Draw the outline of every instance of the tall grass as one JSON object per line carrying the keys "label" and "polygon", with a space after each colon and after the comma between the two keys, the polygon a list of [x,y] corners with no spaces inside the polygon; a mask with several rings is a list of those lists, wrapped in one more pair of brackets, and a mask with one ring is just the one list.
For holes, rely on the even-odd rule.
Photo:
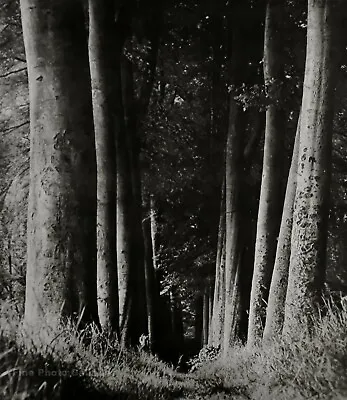
{"label": "tall grass", "polygon": [[0,399],[26,399],[30,398],[49,399],[74,399],[78,398],[97,399],[168,399],[181,396],[185,392],[195,392],[196,382],[192,379],[183,379],[182,375],[178,373],[152,355],[138,351],[122,350],[113,338],[99,331],[95,325],[91,325],[82,330],[77,329],[73,323],[68,323],[56,331],[53,339],[43,341],[24,330],[19,319],[13,309],[7,304],[2,304],[0,320]]}
{"label": "tall grass", "polygon": [[226,359],[203,363],[194,374],[180,374],[153,356],[139,351],[123,351],[112,337],[101,332],[93,324],[80,331],[73,323],[66,323],[48,344],[39,341],[23,330],[19,319],[11,305],[3,303],[0,316],[0,398],[5,400],[42,399],[146,399],[150,400],[159,399],[251,399],[255,400],[288,399],[347,399],[347,308],[344,302],[338,307],[331,302],[327,302],[325,315],[315,319],[313,331],[309,334],[304,331],[292,337],[281,338],[273,343],[250,349],[237,345]]}
{"label": "tall grass", "polygon": [[199,377],[210,380],[214,379],[217,385],[226,389],[231,389],[246,398],[255,400],[262,399],[266,400],[277,399],[347,399],[347,306],[342,302],[339,308],[330,301],[326,305],[326,313],[315,320],[313,332],[309,334],[304,330],[292,337],[281,338],[270,344],[251,349],[240,346],[234,348],[227,359],[218,361],[209,365],[205,365],[198,371]]}

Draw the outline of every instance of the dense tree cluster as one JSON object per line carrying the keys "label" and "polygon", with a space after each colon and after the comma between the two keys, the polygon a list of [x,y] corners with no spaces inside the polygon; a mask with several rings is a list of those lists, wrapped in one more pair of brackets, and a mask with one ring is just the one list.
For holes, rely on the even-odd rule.
{"label": "dense tree cluster", "polygon": [[210,2],[158,0],[118,2],[111,0],[54,0],[5,1],[0,7],[0,45],[1,215],[1,296],[15,302],[29,330],[48,334],[67,317],[82,325],[94,322],[102,329],[115,334],[122,346],[137,345],[141,336],[147,334],[151,351],[164,353],[169,341],[182,351],[184,337],[194,336],[197,345],[219,347],[224,355],[240,340],[250,346],[307,328],[328,291],[346,291],[346,214],[346,57],[343,20],[346,8],[342,0],[302,1],[279,0]]}

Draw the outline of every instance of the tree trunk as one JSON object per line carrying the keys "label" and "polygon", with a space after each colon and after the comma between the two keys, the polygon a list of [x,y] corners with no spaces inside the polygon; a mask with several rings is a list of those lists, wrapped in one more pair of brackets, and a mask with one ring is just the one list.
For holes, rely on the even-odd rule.
{"label": "tree trunk", "polygon": [[210,308],[209,310],[210,304],[210,295],[211,295],[210,291],[210,287],[209,285],[205,287],[205,288],[203,296],[203,317],[202,338],[202,346],[206,346],[208,343],[209,332],[210,322]]}
{"label": "tree trunk", "polygon": [[55,4],[38,0],[21,0],[21,8],[24,38],[28,68],[30,99],[30,183],[28,213],[27,268],[25,318],[27,324],[37,330],[60,321],[62,315],[70,316],[83,313],[86,321],[96,316],[96,271],[95,267],[96,247],[95,221],[96,209],[95,152],[93,134],[92,107],[87,42],[82,4],[65,0]]}
{"label": "tree trunk", "polygon": [[265,341],[281,335],[283,327],[285,302],[287,290],[290,258],[291,252],[291,239],[293,219],[293,212],[297,178],[298,156],[300,137],[300,117],[299,117],[297,133],[295,139],[291,164],[288,178],[280,230],[278,238],[274,268],[271,282],[267,308],[266,315],[266,323],[263,336]]}
{"label": "tree trunk", "polygon": [[213,305],[212,321],[211,322],[210,334],[209,345],[216,347],[222,347],[224,332],[225,305],[225,224],[223,230],[224,230],[221,254],[218,264],[216,262],[216,272],[217,270],[216,278]]}
{"label": "tree trunk", "polygon": [[157,224],[157,219],[155,202],[154,197],[153,195],[150,195],[150,223],[151,235],[152,245],[153,265],[155,271],[158,267],[157,262],[157,233],[158,229]]}
{"label": "tree trunk", "polygon": [[211,328],[212,324],[213,307],[214,295],[214,287],[212,283],[213,282],[209,282],[209,320],[208,333],[207,344],[209,344]]}
{"label": "tree trunk", "polygon": [[[230,331],[231,333],[229,339],[230,347],[235,344],[235,341],[240,338],[240,333],[242,313],[241,294],[241,275],[242,259],[240,255],[239,256],[236,267],[235,275],[233,283],[231,301],[230,300],[232,313],[230,315],[230,324],[231,328]],[[226,355],[228,350],[224,348],[224,355]]]}
{"label": "tree trunk", "polygon": [[265,24],[264,55],[264,76],[267,93],[271,103],[268,107],[266,113],[266,123],[262,179],[258,215],[254,266],[249,315],[248,337],[247,344],[252,347],[261,341],[265,322],[266,308],[276,249],[276,242],[280,224],[282,196],[282,169],[284,152],[283,139],[284,134],[285,112],[279,102],[283,101],[281,86],[284,80],[283,43],[282,27],[283,23],[283,5],[276,0],[268,0]]}
{"label": "tree trunk", "polygon": [[117,248],[117,263],[118,283],[119,305],[119,325],[122,347],[132,343],[131,320],[134,305],[133,293],[136,288],[136,267],[134,271],[132,250],[133,230],[132,210],[133,198],[129,151],[124,124],[118,133],[116,151],[117,149],[117,206],[116,210],[117,232],[116,236]]}
{"label": "tree trunk", "polygon": [[134,78],[131,62],[123,57],[122,74],[122,78],[124,109],[127,151],[129,159],[130,171],[129,179],[131,183],[132,199],[130,204],[132,221],[131,226],[131,260],[133,271],[133,290],[134,300],[133,317],[131,321],[131,331],[136,343],[136,338],[147,332],[146,299],[145,270],[145,258],[144,239],[142,225],[142,187],[139,156],[140,158],[140,145],[138,137],[139,133],[137,129],[138,123],[138,116],[136,113],[136,102],[134,92]]}
{"label": "tree trunk", "polygon": [[194,339],[196,343],[199,347],[199,349],[202,344],[203,324],[203,297],[200,292],[195,298],[194,305],[195,316],[194,325]]}
{"label": "tree trunk", "polygon": [[142,224],[144,241],[145,257],[145,281],[146,297],[147,319],[147,324],[150,347],[152,351],[155,347],[157,336],[158,328],[157,307],[160,293],[159,293],[156,279],[156,275],[154,267],[154,262],[151,232],[151,214],[152,210],[150,206],[150,200],[144,198],[144,208],[148,213],[143,220]]}
{"label": "tree trunk", "polygon": [[97,174],[97,295],[99,320],[102,328],[118,330],[118,298],[116,256],[115,208],[116,198],[116,159],[115,138],[116,118],[115,114],[114,99],[116,94],[115,75],[120,68],[117,64],[116,51],[114,45],[117,40],[115,36],[115,27],[113,5],[113,0],[89,0],[89,55],[92,85],[94,125],[95,131]]}
{"label": "tree trunk", "polygon": [[333,18],[332,14],[333,2],[328,0],[321,1],[309,0],[308,7],[307,46],[306,65],[300,124],[300,138],[297,185],[294,205],[290,265],[287,294],[285,306],[285,318],[283,332],[287,334],[293,334],[301,324],[303,330],[309,326],[316,311],[317,303],[320,299],[325,270],[325,260],[329,195],[331,164],[331,145],[333,110],[334,78],[336,74],[336,66],[332,34]]}
{"label": "tree trunk", "polygon": [[226,355],[234,342],[233,322],[234,316],[234,299],[233,290],[239,258],[240,248],[240,209],[239,204],[240,184],[240,180],[242,164],[242,156],[240,131],[236,125],[239,111],[231,93],[230,99],[229,122],[226,153],[226,186],[225,190],[226,208],[226,215],[225,270],[225,308],[224,327],[223,354]]}
{"label": "tree trunk", "polygon": [[[249,266],[244,263],[244,255],[247,243],[240,221],[247,217],[246,213],[250,216],[250,209],[246,210],[245,204],[249,199],[249,193],[245,190],[246,186],[245,178],[246,166],[243,156],[244,150],[244,141],[247,124],[246,118],[250,112],[243,112],[241,105],[235,103],[234,94],[243,84],[253,83],[257,73],[254,67],[258,62],[250,62],[249,55],[245,50],[248,46],[250,37],[258,39],[259,35],[254,36],[254,30],[258,32],[261,25],[259,20],[262,10],[262,6],[251,7],[245,3],[231,2],[231,16],[232,29],[229,36],[231,44],[230,49],[233,85],[230,96],[230,104],[227,149],[226,174],[226,273],[225,278],[226,286],[223,356],[226,356],[235,342],[235,338],[241,339],[244,335],[244,326],[242,321],[247,314],[247,310],[243,308],[245,304],[245,293],[250,291],[250,281],[248,285]],[[257,43],[253,41],[252,46],[255,50],[252,54],[254,61],[258,58],[257,52],[258,48]],[[250,35],[250,26],[252,26],[252,34]],[[252,24],[248,23],[251,17]],[[233,293],[234,287],[237,293]]]}
{"label": "tree trunk", "polygon": [[215,284],[211,325],[209,337],[209,345],[217,347],[221,345],[224,322],[224,313],[225,291],[225,215],[225,182],[224,179],[221,192],[221,199],[220,216],[218,232],[215,278]]}

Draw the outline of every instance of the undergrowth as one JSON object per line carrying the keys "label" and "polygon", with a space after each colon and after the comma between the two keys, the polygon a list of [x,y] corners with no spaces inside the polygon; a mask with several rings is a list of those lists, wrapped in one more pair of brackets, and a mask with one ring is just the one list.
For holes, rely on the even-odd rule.
{"label": "undergrowth", "polygon": [[213,380],[225,389],[233,389],[245,398],[257,400],[286,399],[337,399],[341,400],[347,398],[347,308],[342,303],[342,309],[328,301],[326,314],[315,320],[313,331],[309,334],[303,331],[292,336],[279,339],[274,341],[270,344],[251,349],[241,346],[234,348],[226,359],[222,359],[202,366],[197,373],[201,379]]}
{"label": "undergrowth", "polygon": [[339,308],[330,303],[327,308],[327,314],[315,320],[315,328],[310,335],[304,332],[269,343],[250,350],[238,344],[225,359],[200,360],[197,370],[192,373],[180,374],[154,356],[140,351],[122,351],[111,337],[99,332],[95,326],[91,325],[83,330],[77,330],[73,324],[68,324],[47,344],[39,343],[23,331],[19,319],[9,304],[2,305],[0,320],[0,398],[5,400],[44,399],[159,399],[239,399],[267,400],[276,399],[347,399],[347,308],[343,305]]}
{"label": "undergrowth", "polygon": [[138,351],[122,350],[118,345],[115,340],[99,331],[96,326],[91,325],[82,330],[77,330],[73,324],[68,324],[50,341],[41,342],[24,331],[19,320],[11,307],[6,304],[1,309],[0,327],[0,398],[12,400],[27,399],[79,399],[168,399],[180,397],[184,392],[195,391],[196,382],[192,379],[187,379],[154,356],[144,352]]}

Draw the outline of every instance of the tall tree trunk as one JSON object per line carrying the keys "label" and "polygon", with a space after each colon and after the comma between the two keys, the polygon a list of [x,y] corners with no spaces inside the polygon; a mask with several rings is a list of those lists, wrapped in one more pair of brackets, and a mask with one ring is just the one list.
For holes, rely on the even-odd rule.
{"label": "tall tree trunk", "polygon": [[254,346],[261,341],[265,323],[266,307],[276,249],[276,242],[279,229],[281,213],[282,183],[282,170],[284,151],[283,141],[285,117],[285,113],[282,107],[282,92],[281,87],[284,81],[283,42],[282,32],[284,5],[276,0],[268,0],[265,24],[264,55],[264,76],[267,93],[271,103],[268,107],[266,113],[266,124],[262,179],[258,215],[253,278],[252,285],[249,315],[248,338],[248,346]]}
{"label": "tall tree trunk", "polygon": [[[131,319],[133,312],[134,302],[133,295],[136,288],[136,269],[133,264],[132,244],[133,236],[133,217],[132,212],[133,198],[131,174],[129,151],[129,147],[127,141],[125,126],[121,123],[121,128],[117,133],[116,149],[117,153],[116,157],[117,161],[117,204],[116,211],[117,231],[116,235],[117,249],[117,264],[118,284],[119,306],[119,325],[122,347],[132,343]],[[121,105],[123,100],[120,100]]]}
{"label": "tall tree trunk", "polygon": [[263,336],[265,341],[281,335],[283,327],[285,302],[287,290],[289,269],[291,250],[291,239],[293,219],[293,212],[297,178],[298,156],[300,137],[300,118],[299,116],[298,127],[295,139],[291,164],[288,178],[279,236],[278,237],[275,261],[268,300],[266,315],[266,322]]}
{"label": "tall tree trunk", "polygon": [[221,251],[221,255],[218,263],[216,266],[216,278],[213,304],[213,308],[211,324],[210,332],[209,345],[216,347],[221,347],[222,345],[224,334],[225,303],[225,224],[223,230],[224,230],[222,246]]}
{"label": "tall tree trunk", "polygon": [[195,297],[194,304],[195,317],[194,324],[194,339],[196,343],[199,347],[202,345],[203,323],[203,297],[201,293],[200,293]]}
{"label": "tall tree trunk", "polygon": [[157,339],[157,334],[159,330],[158,323],[157,307],[160,294],[158,288],[154,266],[153,247],[151,233],[151,214],[152,210],[150,206],[150,198],[149,200],[144,193],[144,208],[147,212],[147,216],[143,220],[142,224],[144,241],[145,257],[145,283],[146,297],[147,319],[147,325],[150,348],[154,350]]}
{"label": "tall tree trunk", "polygon": [[55,4],[39,0],[21,0],[21,10],[28,69],[30,98],[30,188],[29,192],[25,320],[28,325],[38,330],[59,321],[62,315],[72,316],[83,312],[86,320],[96,315],[96,271],[95,267],[96,247],[95,221],[96,209],[95,152],[93,134],[92,107],[87,42],[82,4],[65,0]]}
{"label": "tall tree trunk", "polygon": [[240,203],[239,199],[240,191],[240,181],[242,165],[242,158],[240,130],[239,130],[236,123],[239,111],[236,103],[231,94],[230,99],[229,122],[226,153],[226,182],[225,186],[226,214],[225,271],[225,305],[224,328],[223,351],[225,356],[234,343],[235,334],[233,333],[234,305],[235,305],[233,291],[240,252]]}
{"label": "tall tree trunk", "polygon": [[213,307],[214,295],[214,287],[213,282],[209,282],[209,320],[208,333],[207,344],[209,344],[211,328],[212,324]]}
{"label": "tall tree trunk", "polygon": [[[128,179],[131,185],[128,189],[131,194],[130,206],[132,223],[127,227],[132,231],[129,231],[130,246],[129,263],[128,269],[131,274],[132,287],[133,291],[132,308],[129,324],[133,343],[136,343],[138,337],[144,333],[148,333],[148,319],[146,315],[146,295],[145,272],[145,257],[144,240],[142,226],[142,201],[141,197],[142,189],[140,166],[140,149],[139,134],[149,105],[154,82],[157,56],[159,45],[159,33],[156,29],[153,35],[150,62],[149,61],[150,69],[141,89],[139,98],[135,99],[134,78],[132,64],[126,57],[123,57],[122,68],[122,86],[124,110],[126,137],[124,144],[127,149],[123,148],[127,155],[129,166],[129,172]],[[120,250],[119,248],[117,254],[118,256]]]}
{"label": "tall tree trunk", "polygon": [[224,323],[224,314],[225,292],[225,215],[225,181],[223,180],[221,195],[220,217],[218,231],[215,278],[215,283],[211,324],[209,339],[209,345],[217,347],[221,345],[222,335]]}
{"label": "tall tree trunk", "polygon": [[130,206],[132,210],[131,213],[132,222],[131,243],[131,260],[133,271],[133,290],[134,300],[133,317],[131,321],[131,329],[135,340],[147,331],[146,300],[145,269],[145,258],[144,239],[142,225],[142,187],[140,167],[140,152],[139,133],[137,129],[138,121],[136,111],[136,102],[134,92],[134,79],[132,65],[129,60],[123,58],[122,73],[123,96],[124,102],[126,138],[128,156],[130,165],[130,174],[129,176],[131,184],[132,198]]}
{"label": "tall tree trunk", "polygon": [[116,49],[114,45],[117,40],[115,29],[113,0],[89,0],[89,54],[93,99],[93,109],[95,133],[97,172],[97,295],[99,320],[102,328],[118,330],[118,297],[116,257],[115,207],[116,199],[116,159],[115,138],[116,118],[115,97],[117,88],[115,84],[115,74],[119,73],[119,56],[117,65]]}
{"label": "tall tree trunk", "polygon": [[210,290],[210,286],[209,284],[205,287],[203,297],[203,317],[202,338],[202,346],[206,346],[208,343],[209,332],[210,322],[210,308],[209,310],[210,304],[210,298],[211,294]]}
{"label": "tall tree trunk", "polygon": [[[230,315],[230,327],[231,325],[229,341],[230,345],[230,349],[234,345],[235,341],[240,338],[241,322],[242,315],[241,290],[241,274],[242,262],[241,253],[239,255],[236,266],[235,276],[233,282],[232,290],[231,295],[231,301],[230,299],[232,313]],[[228,349],[224,348],[224,355],[228,354],[227,353]]]}
{"label": "tall tree trunk", "polygon": [[307,45],[306,64],[300,124],[300,138],[297,185],[294,205],[290,265],[287,294],[285,306],[285,318],[283,332],[287,334],[293,334],[300,324],[305,328],[316,311],[317,302],[320,298],[325,271],[325,262],[327,227],[328,207],[331,165],[331,145],[333,110],[334,78],[336,74],[336,66],[332,33],[333,26],[332,1],[328,0],[321,1],[309,0],[308,5]]}
{"label": "tall tree trunk", "polygon": [[[247,243],[245,232],[240,222],[244,218],[248,219],[245,212],[250,215],[250,210],[245,210],[243,195],[248,200],[250,196],[245,190],[246,186],[245,178],[246,166],[243,156],[244,150],[244,140],[247,124],[246,118],[250,112],[243,112],[241,105],[235,104],[232,87],[229,116],[226,170],[226,286],[224,336],[223,356],[226,356],[233,345],[236,337],[241,339],[244,335],[242,321],[248,312],[243,308],[246,303],[245,294],[250,292],[250,284],[245,286],[248,282],[249,268],[244,261],[244,255]],[[257,63],[250,62],[249,55],[245,50],[248,46],[250,37],[254,38],[254,30],[258,33],[261,25],[259,18],[263,11],[262,5],[253,7],[245,3],[231,2],[232,26],[230,30],[232,40],[231,53],[232,74],[233,84],[236,90],[245,83],[254,83],[254,78],[257,78],[257,72],[253,66]],[[252,42],[252,46],[255,50],[252,54],[254,60],[258,60],[262,54],[258,52],[258,43]],[[255,35],[257,41],[261,35]],[[250,26],[252,26],[252,34],[250,34]],[[233,293],[234,287],[237,293]],[[236,322],[235,318],[240,318]]]}
{"label": "tall tree trunk", "polygon": [[157,222],[156,205],[155,204],[154,195],[150,194],[150,225],[151,235],[152,245],[153,265],[155,271],[158,267],[157,262],[157,233],[158,229]]}

